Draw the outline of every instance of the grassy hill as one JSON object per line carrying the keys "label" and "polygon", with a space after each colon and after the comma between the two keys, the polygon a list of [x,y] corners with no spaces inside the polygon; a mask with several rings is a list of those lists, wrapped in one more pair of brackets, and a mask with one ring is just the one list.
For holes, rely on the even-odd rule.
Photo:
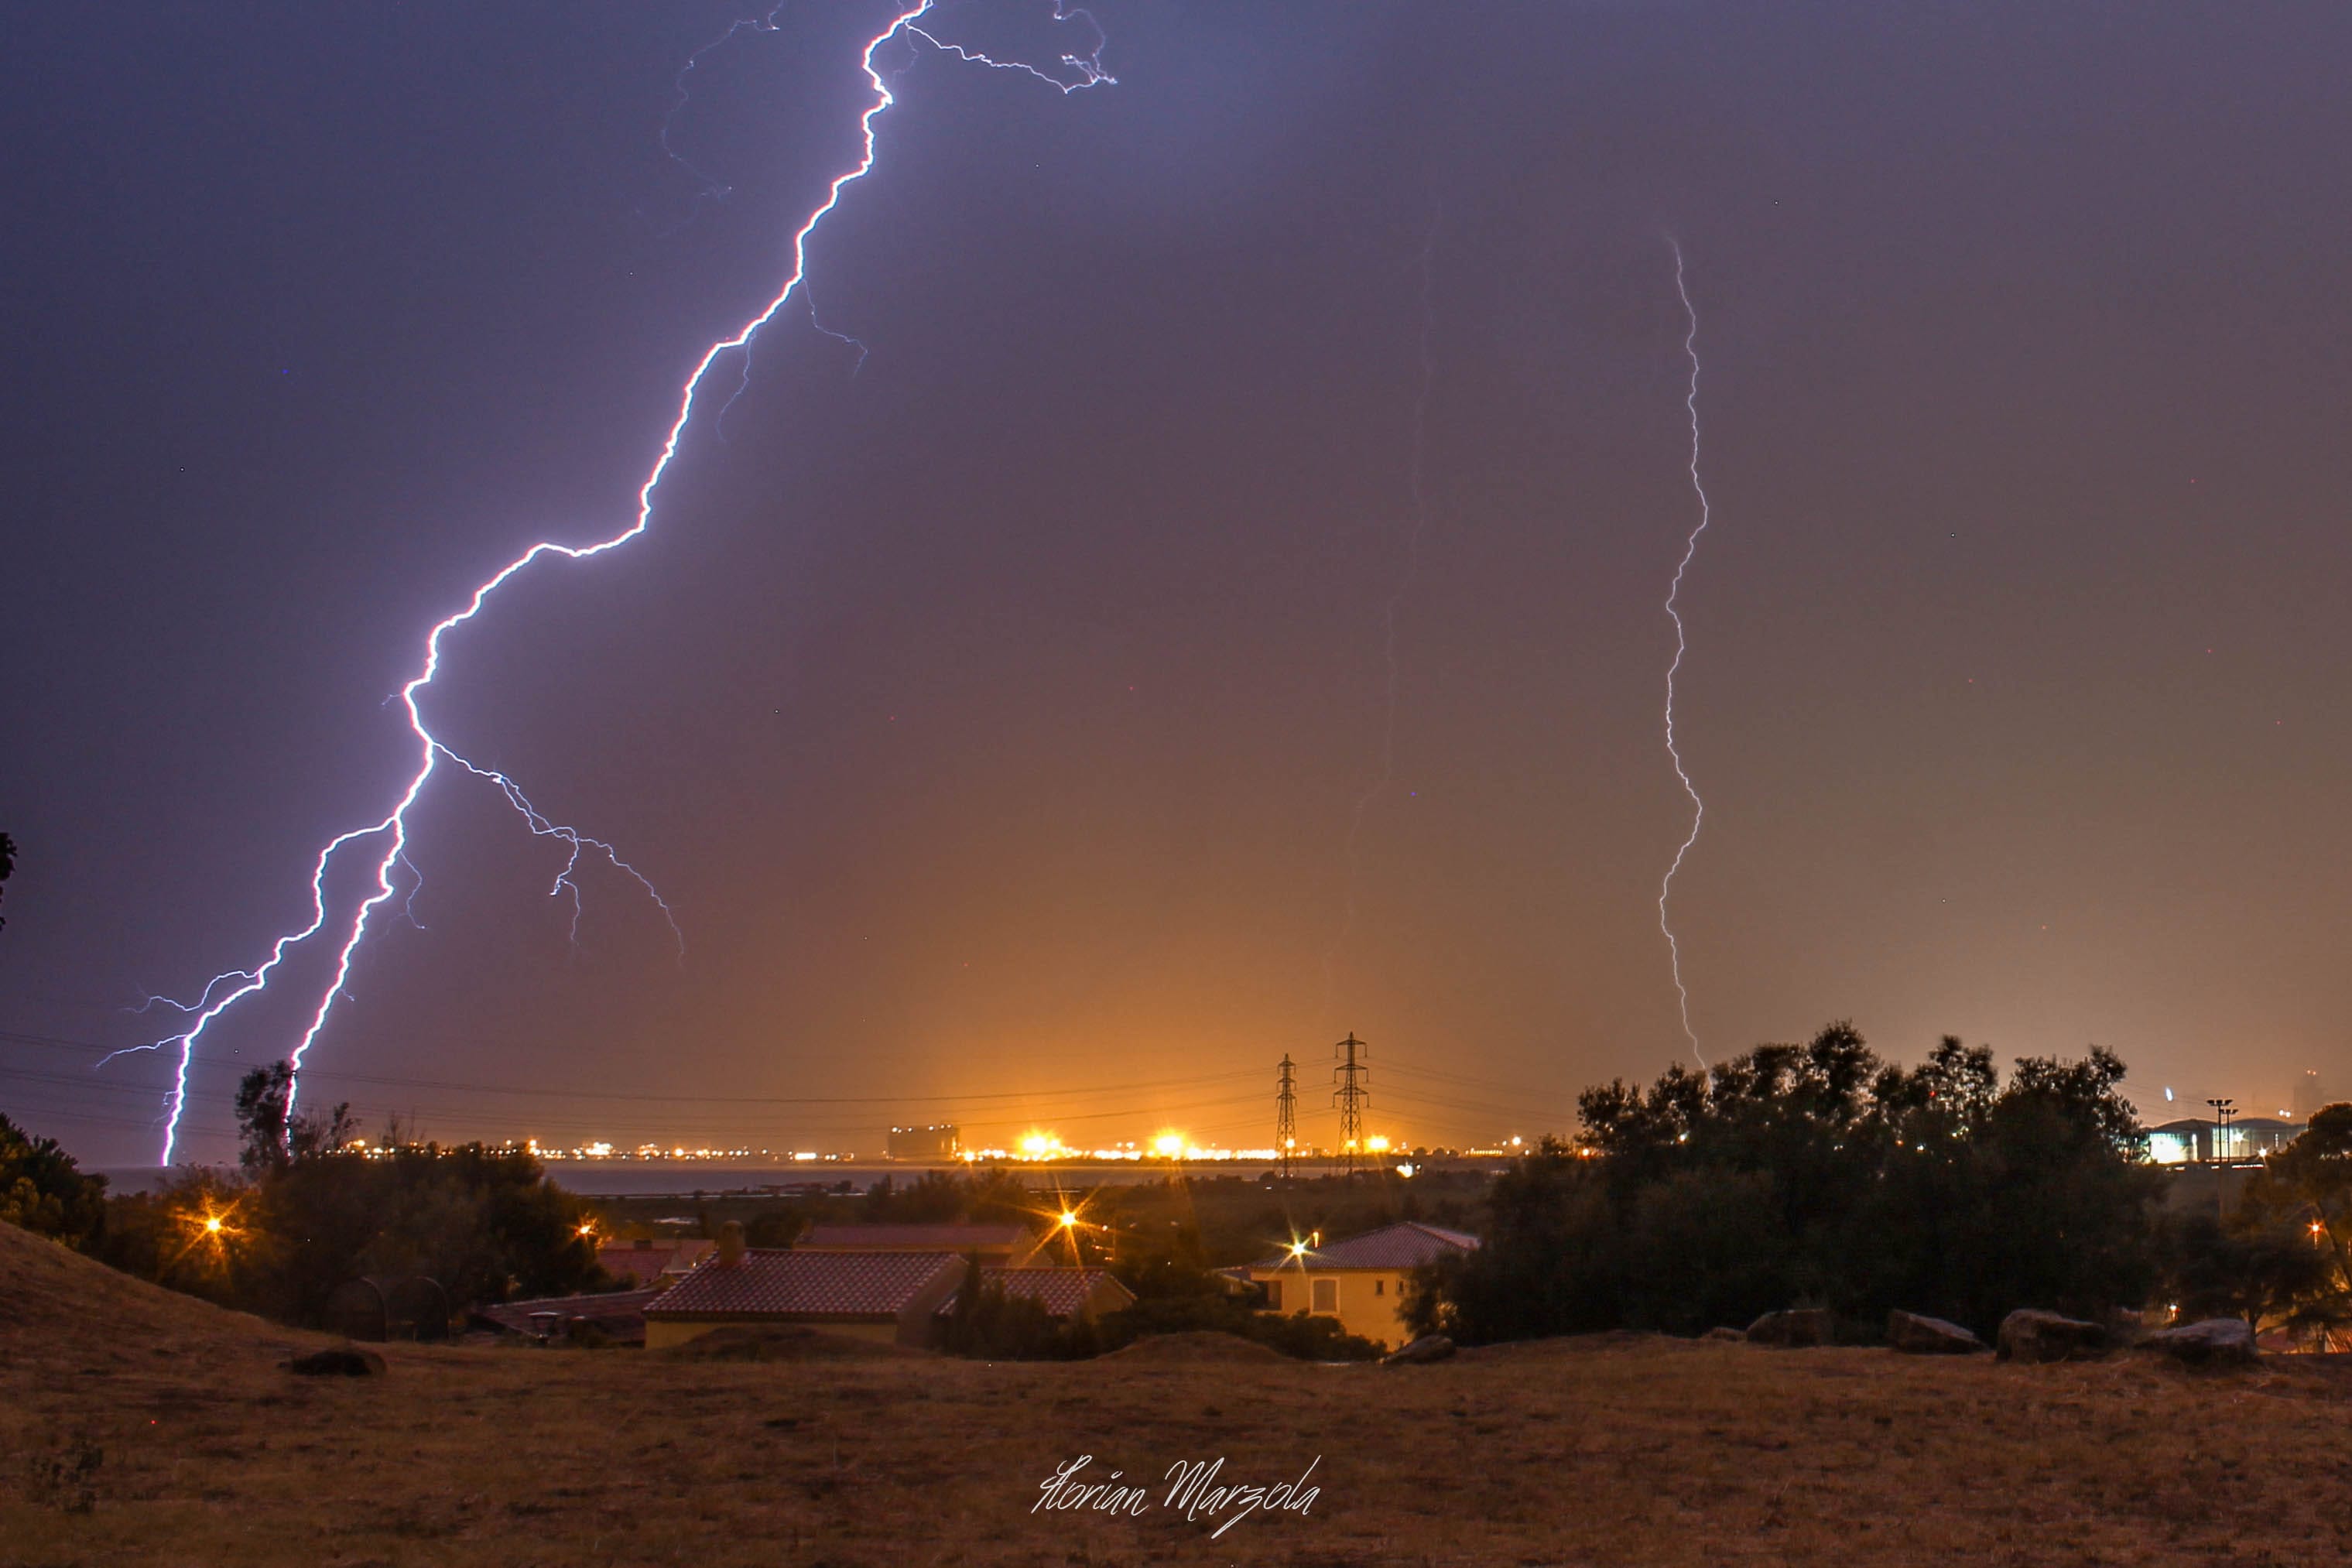
{"label": "grassy hill", "polygon": [[[431,1565],[706,1565],[1276,1563],[1291,1568],[1502,1563],[2255,1564],[2339,1564],[2352,1501],[2352,1364],[2279,1358],[2251,1373],[2199,1375],[2139,1360],[2032,1368],[1854,1350],[1783,1352],[1627,1336],[1499,1347],[1409,1370],[1134,1355],[1090,1363],[992,1366],[936,1359],[712,1361],[633,1352],[390,1346],[382,1379],[302,1380],[278,1365],[307,1337],[138,1284],[37,1238],[0,1226],[0,1564]],[[1244,1518],[1223,1535],[1155,1505],[1139,1518],[1028,1511],[1051,1471],[1086,1454],[1160,1492],[1170,1464],[1224,1458],[1226,1479],[1286,1480],[1319,1458],[1312,1511]],[[100,1448],[86,1515],[32,1500],[33,1466]]]}

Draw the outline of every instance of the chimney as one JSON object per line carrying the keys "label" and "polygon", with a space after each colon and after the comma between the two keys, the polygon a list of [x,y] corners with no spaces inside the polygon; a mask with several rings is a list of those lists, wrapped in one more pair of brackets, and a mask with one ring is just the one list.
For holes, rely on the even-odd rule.
{"label": "chimney", "polygon": [[730,1220],[720,1226],[716,1240],[717,1261],[721,1265],[732,1266],[740,1262],[746,1251],[743,1228],[740,1222]]}

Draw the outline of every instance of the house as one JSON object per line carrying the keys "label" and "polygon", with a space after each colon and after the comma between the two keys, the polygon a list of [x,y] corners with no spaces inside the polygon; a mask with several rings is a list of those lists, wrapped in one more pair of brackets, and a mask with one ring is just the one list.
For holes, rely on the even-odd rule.
{"label": "house", "polygon": [[1039,1251],[1047,1237],[1030,1226],[1018,1224],[939,1223],[919,1224],[816,1225],[794,1244],[796,1251],[835,1253],[950,1252],[962,1256],[978,1255],[983,1262],[1013,1266],[1026,1263]]}
{"label": "house", "polygon": [[614,1344],[642,1344],[647,1336],[643,1310],[661,1291],[649,1289],[593,1295],[535,1299],[474,1306],[467,1314],[471,1323],[498,1332],[541,1341],[572,1337],[583,1324]]}
{"label": "house", "polygon": [[638,1288],[663,1286],[688,1273],[713,1249],[714,1242],[700,1238],[645,1239],[608,1241],[597,1248],[597,1263],[612,1277],[627,1280]]}
{"label": "house", "polygon": [[1401,1343],[1410,1335],[1400,1312],[1412,1270],[1447,1257],[1465,1254],[1480,1246],[1477,1237],[1415,1222],[1388,1226],[1318,1248],[1301,1241],[1248,1267],[1249,1279],[1266,1291],[1268,1311],[1335,1317],[1344,1331],[1388,1348]]}
{"label": "house", "polygon": [[720,1327],[753,1325],[798,1325],[886,1342],[927,1346],[932,1339],[932,1315],[963,1280],[967,1260],[954,1252],[822,1251],[745,1248],[739,1230],[730,1227],[712,1256],[644,1307],[647,1349],[678,1345]]}
{"label": "house", "polygon": [[[1077,1320],[1090,1322],[1135,1304],[1135,1295],[1102,1268],[1006,1268],[982,1264],[982,1285],[1002,1287],[1008,1298],[1034,1300],[1056,1322]],[[936,1315],[943,1320],[952,1313],[961,1289],[961,1278],[958,1289],[940,1305]]]}

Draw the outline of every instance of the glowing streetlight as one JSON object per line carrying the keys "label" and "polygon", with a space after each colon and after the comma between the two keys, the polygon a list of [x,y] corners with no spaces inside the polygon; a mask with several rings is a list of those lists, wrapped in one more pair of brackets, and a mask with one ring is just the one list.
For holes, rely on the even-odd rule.
{"label": "glowing streetlight", "polygon": [[1152,1145],[1153,1152],[1161,1158],[1174,1159],[1181,1157],[1186,1146],[1186,1139],[1181,1131],[1163,1131],[1153,1138]]}
{"label": "glowing streetlight", "polygon": [[1078,1218],[1075,1212],[1066,1209],[1058,1215],[1058,1224],[1065,1230],[1071,1229],[1078,1224]]}
{"label": "glowing streetlight", "polygon": [[207,1215],[204,1222],[203,1227],[207,1235],[217,1236],[224,1230],[224,1222],[216,1215]]}

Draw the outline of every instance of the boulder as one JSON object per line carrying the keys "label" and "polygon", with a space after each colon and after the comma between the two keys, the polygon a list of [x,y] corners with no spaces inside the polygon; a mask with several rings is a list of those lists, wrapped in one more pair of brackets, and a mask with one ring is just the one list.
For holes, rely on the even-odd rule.
{"label": "boulder", "polygon": [[1704,1342],[1745,1342],[1748,1338],[1747,1331],[1727,1326],[1717,1326],[1707,1331],[1700,1337]]}
{"label": "boulder", "polygon": [[1452,1356],[1457,1348],[1449,1337],[1439,1333],[1419,1337],[1398,1350],[1382,1357],[1381,1364],[1390,1365],[1421,1364],[1443,1360]]}
{"label": "boulder", "polygon": [[1897,1310],[1889,1312],[1886,1329],[1887,1344],[1897,1352],[1914,1354],[1964,1354],[1987,1352],[1990,1348],[1971,1331],[1948,1321]]}
{"label": "boulder", "polygon": [[1754,1321],[1745,1332],[1748,1342],[1784,1348],[1822,1346],[1833,1343],[1833,1315],[1827,1309],[1795,1309],[1767,1313]]}
{"label": "boulder", "polygon": [[2093,1358],[2104,1353],[2109,1345],[2108,1332],[2103,1326],[2041,1310],[2021,1309],[2010,1313],[2000,1323],[1997,1337],[1999,1359],[2030,1363]]}
{"label": "boulder", "polygon": [[2253,1329],[2242,1320],[2234,1318],[2217,1318],[2192,1322],[2152,1332],[2140,1342],[2139,1349],[2162,1352],[2185,1363],[2203,1365],[2243,1365],[2254,1363],[2260,1355]]}
{"label": "boulder", "polygon": [[313,1376],[369,1376],[384,1374],[387,1365],[380,1355],[355,1346],[319,1351],[292,1358],[286,1364],[288,1370],[297,1374]]}

